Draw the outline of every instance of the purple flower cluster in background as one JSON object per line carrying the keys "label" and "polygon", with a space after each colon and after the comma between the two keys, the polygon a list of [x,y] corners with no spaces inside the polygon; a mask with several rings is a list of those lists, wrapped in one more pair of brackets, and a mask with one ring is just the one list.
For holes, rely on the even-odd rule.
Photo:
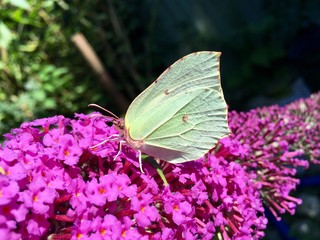
{"label": "purple flower cluster in background", "polygon": [[290,104],[284,107],[274,106],[259,108],[246,113],[231,112],[229,115],[229,125],[233,134],[232,138],[239,141],[242,147],[246,147],[249,154],[238,160],[239,164],[244,167],[247,173],[256,174],[254,180],[266,205],[277,219],[280,220],[279,214],[287,212],[293,215],[297,204],[301,204],[301,200],[290,196],[290,192],[295,189],[297,184],[299,184],[299,179],[294,178],[298,167],[308,168],[309,162],[319,164],[320,162],[320,93],[309,96],[311,97],[307,99],[301,99]]}
{"label": "purple flower cluster in background", "polygon": [[0,150],[0,239],[130,239],[198,239],[259,239],[264,236],[267,220],[264,215],[263,202],[276,217],[286,212],[293,214],[296,207],[302,201],[289,195],[299,182],[295,177],[297,167],[308,167],[308,162],[319,163],[320,154],[319,150],[320,94],[316,94],[307,99],[297,101],[285,107],[271,106],[242,113],[230,112],[229,117],[230,127],[233,133],[230,137],[225,138],[207,155],[196,161],[174,165],[160,161],[161,168],[169,184],[167,187],[157,172],[147,161],[142,162],[145,174],[140,173],[136,152],[125,146],[117,159],[113,160],[118,152],[118,141],[110,141],[96,147],[90,148],[118,133],[115,129],[106,125],[106,119],[80,114],[73,120],[58,116],[25,123],[5,136],[6,140]]}

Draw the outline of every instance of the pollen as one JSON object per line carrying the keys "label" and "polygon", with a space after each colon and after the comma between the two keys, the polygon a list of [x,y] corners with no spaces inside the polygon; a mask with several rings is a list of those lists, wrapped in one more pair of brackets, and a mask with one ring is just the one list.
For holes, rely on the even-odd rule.
{"label": "pollen", "polygon": [[145,209],[145,207],[141,207],[141,212],[144,213]]}
{"label": "pollen", "polygon": [[105,235],[107,231],[104,229],[100,229],[100,231],[99,231],[102,236],[104,236]]}
{"label": "pollen", "polygon": [[107,191],[102,187],[99,188],[99,193],[102,194],[103,194]]}
{"label": "pollen", "polygon": [[97,151],[98,148],[94,146],[89,148],[93,151]]}
{"label": "pollen", "polygon": [[84,238],[83,237],[84,235],[80,233],[78,233],[76,237],[78,239]]}
{"label": "pollen", "polygon": [[66,149],[67,150],[63,150],[65,151],[63,152],[65,156],[69,156],[70,152]]}

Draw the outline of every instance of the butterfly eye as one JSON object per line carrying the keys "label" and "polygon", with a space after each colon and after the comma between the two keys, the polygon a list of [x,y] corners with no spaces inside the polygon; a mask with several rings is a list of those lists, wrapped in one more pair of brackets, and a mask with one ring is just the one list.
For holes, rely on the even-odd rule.
{"label": "butterfly eye", "polygon": [[113,125],[117,127],[119,129],[123,130],[125,128],[123,119],[119,118],[120,119],[113,119],[112,124],[113,122]]}

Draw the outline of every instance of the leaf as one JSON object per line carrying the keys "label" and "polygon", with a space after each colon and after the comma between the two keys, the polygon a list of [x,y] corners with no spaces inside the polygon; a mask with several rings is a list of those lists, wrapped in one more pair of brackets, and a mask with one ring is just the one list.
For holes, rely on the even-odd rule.
{"label": "leaf", "polygon": [[9,28],[1,21],[0,22],[0,47],[7,49],[9,46],[13,38],[13,35]]}
{"label": "leaf", "polygon": [[43,102],[43,108],[48,109],[53,109],[57,107],[57,105],[55,101],[54,100],[54,99],[49,98],[47,99]]}
{"label": "leaf", "polygon": [[26,10],[31,10],[31,7],[29,3],[25,0],[9,0],[8,2],[12,5],[20,8]]}

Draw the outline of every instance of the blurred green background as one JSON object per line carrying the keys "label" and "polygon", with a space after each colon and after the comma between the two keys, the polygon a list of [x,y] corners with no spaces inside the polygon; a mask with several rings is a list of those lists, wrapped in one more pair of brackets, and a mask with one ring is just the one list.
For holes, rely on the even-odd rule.
{"label": "blurred green background", "polygon": [[[222,83],[226,99],[231,109],[242,111],[255,107],[277,103],[284,104],[300,97],[307,97],[310,93],[320,90],[319,74],[320,70],[320,0],[292,1],[278,0],[233,1],[205,0],[133,0],[127,1],[113,0],[71,1],[53,0],[0,0],[0,133],[5,133],[24,121],[61,114],[71,117],[77,112],[89,112],[93,110],[87,108],[88,103],[96,103],[120,115],[131,101],[172,63],[181,57],[194,51],[211,50],[222,52],[221,65]],[[308,189],[307,194],[300,192],[308,200],[313,199],[314,212],[299,210],[295,217],[287,217],[287,222],[292,226],[291,231],[297,239],[320,239],[319,226],[320,210],[319,189],[312,194]],[[83,34],[104,66],[105,71],[97,75],[77,47],[73,37],[75,33]],[[270,229],[266,239],[282,239],[277,230]],[[117,94],[110,90],[110,86],[115,87]],[[112,82],[105,84],[106,79]]]}

